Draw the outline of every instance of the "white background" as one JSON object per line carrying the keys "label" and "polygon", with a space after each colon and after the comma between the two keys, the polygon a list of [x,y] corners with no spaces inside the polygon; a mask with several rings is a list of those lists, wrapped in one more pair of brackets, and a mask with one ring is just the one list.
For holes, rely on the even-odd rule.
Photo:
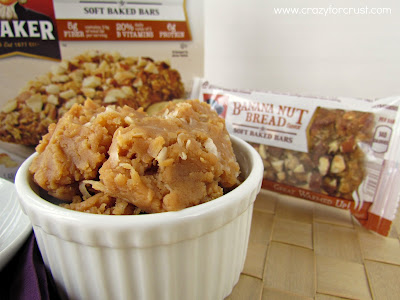
{"label": "white background", "polygon": [[[205,0],[205,77],[212,82],[230,88],[252,88],[282,92],[299,93],[309,95],[357,97],[364,98],[373,98],[400,95],[400,1],[396,0],[375,1],[305,0]],[[279,15],[274,13],[274,8],[300,8],[304,7],[329,9],[334,8],[379,8],[386,7],[391,9],[391,14],[381,15],[354,15],[339,14],[317,15],[313,14],[303,15]]]}

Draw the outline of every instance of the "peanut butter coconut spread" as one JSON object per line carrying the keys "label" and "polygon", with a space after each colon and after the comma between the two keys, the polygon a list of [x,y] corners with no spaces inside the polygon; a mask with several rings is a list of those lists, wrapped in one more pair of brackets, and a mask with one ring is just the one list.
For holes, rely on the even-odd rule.
{"label": "peanut butter coconut spread", "polygon": [[0,140],[2,141],[31,146],[36,146],[47,131],[49,124],[54,123],[76,103],[81,104],[88,98],[101,105],[126,105],[136,108],[142,107],[146,108],[153,103],[180,98],[184,95],[184,88],[179,72],[171,68],[167,61],[156,61],[148,57],[124,57],[115,52],[110,53],[92,50],[88,51],[69,60],[64,60],[52,68],[51,72],[30,81],[26,85],[15,98],[9,101],[1,108],[0,115],[1,124],[0,129]]}
{"label": "peanut butter coconut spread", "polygon": [[88,99],[83,105],[76,104],[55,124],[50,125],[49,130],[35,150],[39,153],[30,167],[35,182],[52,196],[66,201],[63,207],[81,211],[105,214],[136,214],[140,212],[153,213],[179,210],[206,202],[221,196],[228,190],[238,186],[239,166],[234,155],[230,138],[225,127],[225,121],[205,103],[194,100],[169,103],[162,111],[150,116],[141,109],[135,110],[129,107],[103,107]]}

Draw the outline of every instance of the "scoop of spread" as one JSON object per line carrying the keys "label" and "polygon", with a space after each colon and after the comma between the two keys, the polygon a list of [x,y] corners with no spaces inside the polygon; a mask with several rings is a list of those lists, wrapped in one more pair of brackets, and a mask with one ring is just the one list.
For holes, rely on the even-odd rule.
{"label": "scoop of spread", "polygon": [[151,213],[179,210],[206,202],[223,195],[225,189],[230,189],[238,184],[239,169],[224,122],[207,104],[194,100],[172,102],[159,112],[153,115],[127,107],[102,107],[89,100],[83,105],[75,105],[55,124],[50,126],[49,131],[36,149],[39,154],[34,160],[30,168],[34,181],[51,195],[69,202],[65,207],[82,211],[111,214],[131,214],[140,211]]}

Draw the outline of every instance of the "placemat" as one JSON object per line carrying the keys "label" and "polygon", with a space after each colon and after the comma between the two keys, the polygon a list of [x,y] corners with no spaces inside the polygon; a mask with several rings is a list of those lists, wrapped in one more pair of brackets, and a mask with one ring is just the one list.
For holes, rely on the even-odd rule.
{"label": "placemat", "polygon": [[351,215],[349,211],[262,190],[255,201],[248,251],[244,269],[238,282],[228,300],[241,299],[283,300],[288,299],[315,299],[319,300],[338,299],[399,299],[400,291],[400,243],[399,239],[400,225],[400,217],[396,218],[388,238],[362,228]]}

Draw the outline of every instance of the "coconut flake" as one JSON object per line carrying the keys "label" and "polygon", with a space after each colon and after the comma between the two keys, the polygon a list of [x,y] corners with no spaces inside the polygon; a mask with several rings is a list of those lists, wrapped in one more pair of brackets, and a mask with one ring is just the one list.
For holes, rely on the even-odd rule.
{"label": "coconut flake", "polygon": [[219,154],[216,146],[211,138],[209,138],[205,141],[204,146],[207,151],[208,152],[215,155],[217,157],[219,157]]}

